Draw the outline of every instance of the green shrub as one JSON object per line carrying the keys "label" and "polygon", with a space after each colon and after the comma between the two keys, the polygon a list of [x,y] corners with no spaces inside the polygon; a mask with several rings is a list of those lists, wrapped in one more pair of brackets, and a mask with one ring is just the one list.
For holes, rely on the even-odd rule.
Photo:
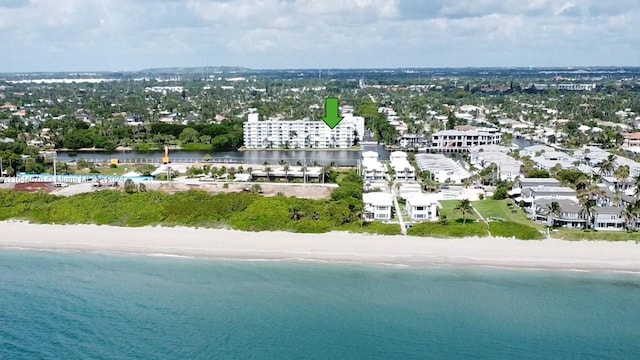
{"label": "green shrub", "polygon": [[542,239],[544,236],[538,230],[531,226],[519,223],[511,222],[489,222],[489,231],[492,236],[509,238],[514,237],[521,240],[535,240]]}
{"label": "green shrub", "polygon": [[362,208],[362,180],[353,173],[345,173],[340,182],[340,186],[330,200],[310,200],[284,196],[264,197],[257,195],[261,190],[260,185],[252,185],[252,193],[228,193],[211,195],[203,191],[193,190],[172,194],[156,191],[145,191],[143,186],[136,187],[131,183],[127,184],[127,191],[106,190],[66,197],[59,197],[42,193],[29,193],[0,190],[0,220],[13,219],[22,219],[38,223],[75,224],[89,224],[127,226],[161,225],[168,226],[213,227],[227,226],[238,230],[255,231],[288,231],[304,233],[322,233],[334,230],[383,234],[400,234],[399,226],[377,223],[361,224]]}
{"label": "green shrub", "polygon": [[466,224],[458,223],[449,223],[445,224],[425,222],[423,223],[415,224],[408,230],[407,234],[413,236],[444,238],[454,237],[458,238],[462,237],[485,236],[489,235],[486,224],[482,222],[467,222]]}
{"label": "green shrub", "polygon": [[379,222],[366,222],[361,224],[357,223],[351,223],[339,229],[355,233],[379,234],[382,235],[401,235],[400,228],[398,224],[387,224]]}

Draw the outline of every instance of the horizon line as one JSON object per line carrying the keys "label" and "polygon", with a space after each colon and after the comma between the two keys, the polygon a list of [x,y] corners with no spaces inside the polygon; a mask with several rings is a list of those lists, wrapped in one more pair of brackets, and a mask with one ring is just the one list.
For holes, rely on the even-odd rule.
{"label": "horizon line", "polygon": [[373,67],[318,67],[282,68],[253,68],[235,65],[206,65],[202,66],[169,66],[151,67],[134,70],[52,70],[48,71],[44,70],[18,71],[0,71],[0,74],[46,74],[69,73],[139,73],[147,71],[170,69],[177,69],[186,70],[190,69],[225,68],[238,68],[247,71],[328,71],[361,70],[436,70],[459,69],[473,69],[500,70],[507,69],[530,70],[556,70],[560,69],[567,70],[573,69],[577,70],[584,69],[640,68],[640,65],[569,65],[547,66],[537,66],[533,65],[527,66],[423,66]]}

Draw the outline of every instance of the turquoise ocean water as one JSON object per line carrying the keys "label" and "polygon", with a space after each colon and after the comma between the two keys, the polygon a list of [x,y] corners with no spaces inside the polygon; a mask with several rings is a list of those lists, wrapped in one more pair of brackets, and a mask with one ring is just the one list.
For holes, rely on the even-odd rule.
{"label": "turquoise ocean water", "polygon": [[640,277],[627,275],[492,270],[488,269],[423,269],[323,264],[265,263],[19,251],[0,251],[0,359],[636,359],[640,359]]}

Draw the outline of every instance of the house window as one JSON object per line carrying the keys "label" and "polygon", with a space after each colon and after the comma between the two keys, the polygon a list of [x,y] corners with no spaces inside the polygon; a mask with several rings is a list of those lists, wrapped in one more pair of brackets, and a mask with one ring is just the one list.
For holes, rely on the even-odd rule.
{"label": "house window", "polygon": [[424,211],[425,209],[425,207],[423,206],[417,206],[416,209],[416,211]]}

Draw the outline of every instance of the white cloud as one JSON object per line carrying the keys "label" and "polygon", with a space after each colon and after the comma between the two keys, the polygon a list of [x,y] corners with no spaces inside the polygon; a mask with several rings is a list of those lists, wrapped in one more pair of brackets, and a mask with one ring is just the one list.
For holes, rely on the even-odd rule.
{"label": "white cloud", "polygon": [[[612,2],[597,0],[347,0],[336,1],[315,0],[2,0],[0,4],[0,51],[3,55],[0,71],[50,70],[133,69],[152,66],[239,65],[260,68],[288,67],[467,66],[554,65],[640,65],[640,38],[636,34],[634,23],[640,14],[640,0],[619,0]],[[599,52],[601,48],[617,55],[610,60]]]}

